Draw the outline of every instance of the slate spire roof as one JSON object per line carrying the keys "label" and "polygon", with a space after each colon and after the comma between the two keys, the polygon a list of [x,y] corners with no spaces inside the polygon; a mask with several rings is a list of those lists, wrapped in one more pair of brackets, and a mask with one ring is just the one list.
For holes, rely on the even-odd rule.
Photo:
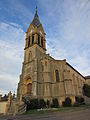
{"label": "slate spire roof", "polygon": [[37,13],[37,7],[36,5],[36,10],[34,18],[32,22],[33,25],[37,27],[41,24]]}

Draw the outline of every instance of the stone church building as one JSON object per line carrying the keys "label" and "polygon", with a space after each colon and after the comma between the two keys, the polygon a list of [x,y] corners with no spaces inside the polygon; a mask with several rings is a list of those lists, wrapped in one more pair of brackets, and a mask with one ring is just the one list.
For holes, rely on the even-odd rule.
{"label": "stone church building", "polygon": [[52,57],[48,54],[46,54],[46,44],[45,33],[42,25],[40,21],[37,12],[37,8],[36,11],[34,18],[29,27],[26,33],[26,37],[24,53],[24,61],[22,67],[22,71],[20,76],[20,80],[18,84],[17,95],[18,97],[23,96],[23,97],[38,98],[43,98],[46,100],[52,100],[53,98],[57,98],[59,102],[59,104],[62,104],[66,97],[70,97],[73,104],[75,101],[75,96],[82,96],[83,98],[83,90],[82,88],[85,82],[85,77],[81,74],[69,64],[66,60],[67,59],[61,60],[57,60]]}

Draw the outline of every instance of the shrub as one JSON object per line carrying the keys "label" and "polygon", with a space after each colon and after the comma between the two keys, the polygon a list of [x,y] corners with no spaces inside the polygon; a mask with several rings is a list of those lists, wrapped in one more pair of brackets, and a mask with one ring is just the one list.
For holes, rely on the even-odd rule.
{"label": "shrub", "polygon": [[23,96],[23,100],[24,102],[27,106],[27,110],[34,109],[45,108],[46,106],[46,101],[45,103],[44,99],[38,99],[40,100],[36,99],[32,99],[24,98]]}
{"label": "shrub", "polygon": [[31,99],[30,102],[29,107],[30,105],[30,109],[38,109],[39,104],[38,99]]}
{"label": "shrub", "polygon": [[90,97],[90,85],[84,84],[83,89],[84,94],[85,96]]}
{"label": "shrub", "polygon": [[44,99],[40,99],[39,102],[39,108],[45,108],[46,107],[46,103]]}
{"label": "shrub", "polygon": [[75,102],[73,106],[75,107],[79,107],[81,105],[77,102]]}
{"label": "shrub", "polygon": [[63,103],[64,108],[65,107],[69,107],[72,106],[72,102],[70,98],[68,96]]}
{"label": "shrub", "polygon": [[27,110],[31,109],[30,108],[30,99],[25,97],[22,97],[23,102],[27,105]]}
{"label": "shrub", "polygon": [[83,97],[80,97],[76,96],[75,99],[77,104],[81,105],[84,104],[84,100],[85,101]]}
{"label": "shrub", "polygon": [[59,105],[57,97],[56,99],[55,97],[52,101],[51,107],[58,108],[59,108]]}
{"label": "shrub", "polygon": [[48,99],[46,103],[47,107],[50,107],[50,101]]}
{"label": "shrub", "polygon": [[79,97],[75,96],[75,98],[76,102],[80,103],[80,101]]}
{"label": "shrub", "polygon": [[84,103],[84,101],[85,101],[83,97],[80,97],[80,103]]}
{"label": "shrub", "polygon": [[39,103],[38,99],[34,99],[24,98],[23,96],[23,101],[27,106],[27,110],[34,109],[38,109],[39,107]]}

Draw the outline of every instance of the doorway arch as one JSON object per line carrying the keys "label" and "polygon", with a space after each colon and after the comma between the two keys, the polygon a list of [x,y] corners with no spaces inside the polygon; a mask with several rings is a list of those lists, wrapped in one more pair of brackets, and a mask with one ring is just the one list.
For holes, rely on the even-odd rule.
{"label": "doorway arch", "polygon": [[31,77],[27,77],[24,81],[25,91],[24,89],[25,93],[26,94],[30,94],[31,96],[32,92],[32,81]]}

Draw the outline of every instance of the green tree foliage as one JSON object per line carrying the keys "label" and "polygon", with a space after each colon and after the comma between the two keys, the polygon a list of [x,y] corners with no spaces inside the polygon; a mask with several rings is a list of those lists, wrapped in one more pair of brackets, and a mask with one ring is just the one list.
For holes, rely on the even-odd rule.
{"label": "green tree foliage", "polygon": [[75,99],[76,102],[75,103],[73,106],[77,107],[81,105],[85,104],[85,101],[83,97],[80,97],[76,96]]}
{"label": "green tree foliage", "polygon": [[51,101],[47,100],[46,104],[49,109],[50,106],[50,102]]}
{"label": "green tree foliage", "polygon": [[45,108],[46,107],[46,103],[44,99],[40,99],[39,102],[39,108]]}
{"label": "green tree foliage", "polygon": [[46,101],[45,103],[44,99],[29,99],[23,98],[23,100],[27,106],[27,110],[34,109],[38,109],[47,107],[46,106]]}
{"label": "green tree foliage", "polygon": [[76,102],[80,103],[84,103],[84,101],[85,101],[83,97],[78,97],[76,96],[75,98]]}
{"label": "green tree foliage", "polygon": [[59,105],[57,97],[56,99],[55,97],[52,101],[51,107],[55,108],[59,108]]}
{"label": "green tree foliage", "polygon": [[38,99],[31,99],[30,101],[29,108],[32,109],[38,109]]}
{"label": "green tree foliage", "polygon": [[63,103],[64,108],[65,107],[69,107],[72,106],[72,102],[70,98],[68,96]]}
{"label": "green tree foliage", "polygon": [[2,98],[1,96],[1,100],[4,101],[8,101],[8,95],[5,94]]}
{"label": "green tree foliage", "polygon": [[90,86],[86,84],[84,84],[83,89],[84,95],[88,97],[90,97]]}

